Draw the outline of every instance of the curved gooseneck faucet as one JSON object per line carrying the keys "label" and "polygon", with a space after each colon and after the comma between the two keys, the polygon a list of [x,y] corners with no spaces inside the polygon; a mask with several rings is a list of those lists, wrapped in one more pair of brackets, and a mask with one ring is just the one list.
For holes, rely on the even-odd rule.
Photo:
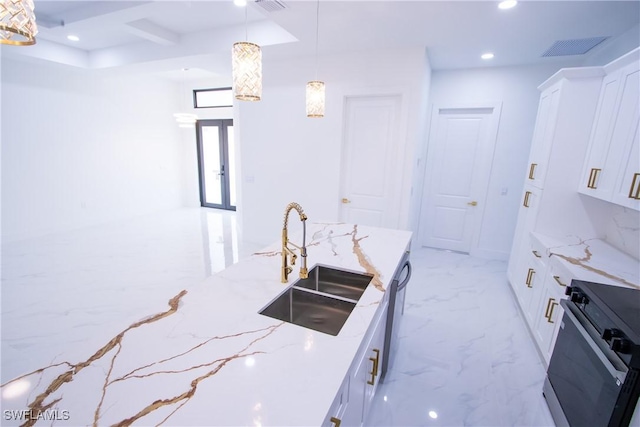
{"label": "curved gooseneck faucet", "polygon": [[[300,269],[300,278],[308,278],[306,239],[306,223],[307,217],[302,208],[298,203],[293,202],[288,204],[285,210],[283,227],[282,232],[282,256],[281,279],[282,283],[288,283],[288,276],[292,271],[292,267],[295,263],[297,256],[293,250],[288,246],[291,245],[300,250],[302,261],[302,265]],[[303,225],[303,241],[301,247],[294,244],[288,240],[288,219],[290,211],[295,209],[298,213]],[[288,258],[291,257],[291,266],[288,265]]]}

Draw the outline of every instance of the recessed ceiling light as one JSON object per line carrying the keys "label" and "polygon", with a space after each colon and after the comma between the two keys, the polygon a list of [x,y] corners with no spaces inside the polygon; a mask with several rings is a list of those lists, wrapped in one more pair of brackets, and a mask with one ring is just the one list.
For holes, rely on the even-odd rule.
{"label": "recessed ceiling light", "polygon": [[243,7],[247,5],[247,0],[234,0],[234,3],[236,6]]}
{"label": "recessed ceiling light", "polygon": [[482,59],[487,60],[494,58],[494,54],[492,53],[485,53],[481,55],[481,57]]}
{"label": "recessed ceiling light", "polygon": [[78,36],[74,35],[68,35],[67,38],[68,40],[76,42],[80,40],[80,38]]}
{"label": "recessed ceiling light", "polygon": [[517,1],[515,0],[506,0],[499,3],[498,7],[503,10],[510,9],[516,6],[517,5]]}

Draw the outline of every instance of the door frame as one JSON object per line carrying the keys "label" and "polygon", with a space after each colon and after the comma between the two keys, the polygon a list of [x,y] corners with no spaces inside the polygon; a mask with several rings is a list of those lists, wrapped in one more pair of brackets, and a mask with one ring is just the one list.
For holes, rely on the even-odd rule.
{"label": "door frame", "polygon": [[[200,203],[202,207],[215,208],[236,211],[236,206],[231,205],[230,200],[230,183],[228,177],[229,167],[228,144],[228,133],[226,129],[229,126],[233,126],[233,119],[209,119],[205,120],[198,120],[196,123],[196,135],[198,170],[199,183]],[[219,144],[221,164],[224,178],[221,179],[221,204],[206,203],[206,190],[204,172],[204,162],[202,140],[202,126],[218,126],[220,144]]]}
{"label": "door frame", "polygon": [[484,101],[484,102],[446,103],[437,103],[432,104],[429,122],[429,127],[424,180],[421,197],[418,233],[418,240],[422,248],[425,242],[426,220],[427,204],[433,181],[434,143],[436,138],[437,126],[437,118],[440,110],[488,109],[494,110],[491,115],[493,119],[488,132],[489,143],[491,144],[490,153],[485,153],[482,159],[483,163],[480,167],[485,181],[480,187],[480,193],[477,198],[480,205],[474,220],[469,255],[487,258],[486,251],[478,247],[485,213],[487,196],[493,167],[502,106],[502,101]]}

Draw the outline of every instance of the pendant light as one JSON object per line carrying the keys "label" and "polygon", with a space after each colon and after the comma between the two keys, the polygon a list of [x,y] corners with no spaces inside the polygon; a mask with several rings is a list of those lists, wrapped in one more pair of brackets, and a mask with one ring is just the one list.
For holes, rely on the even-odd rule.
{"label": "pendant light", "polygon": [[318,64],[318,51],[319,29],[319,0],[317,0],[316,27],[316,79],[307,83],[306,88],[306,113],[308,118],[320,118],[324,117],[325,105],[325,82],[317,80]]}
{"label": "pendant light", "polygon": [[35,37],[38,32],[35,17],[33,0],[3,0],[0,4],[0,44],[17,45],[32,45],[36,43]]}
{"label": "pendant light", "polygon": [[262,93],[262,60],[261,49],[259,45],[246,41],[248,37],[247,8],[245,5],[245,41],[234,43],[232,50],[233,93],[236,99],[243,101],[260,101]]}
{"label": "pendant light", "polygon": [[[193,128],[198,118],[197,114],[189,113],[174,113],[173,115],[179,127],[184,128]],[[186,68],[182,68],[183,75],[180,87],[180,95],[179,99],[182,106],[184,108],[189,105],[187,100],[185,100],[186,84],[186,72],[190,69]]]}

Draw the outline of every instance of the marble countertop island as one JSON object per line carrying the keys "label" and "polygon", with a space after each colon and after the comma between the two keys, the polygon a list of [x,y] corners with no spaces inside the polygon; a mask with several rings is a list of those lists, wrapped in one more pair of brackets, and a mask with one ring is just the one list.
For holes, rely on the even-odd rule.
{"label": "marble countertop island", "polygon": [[[175,294],[165,295],[166,305],[151,304],[135,323],[123,323],[117,318],[111,319],[120,332],[112,335],[86,337],[84,341],[72,343],[62,354],[54,354],[46,366],[33,366],[8,378],[4,372],[2,388],[3,425],[178,425],[182,426],[245,425],[321,425],[358,349],[395,270],[410,242],[411,232],[352,225],[311,223],[307,231],[309,270],[317,263],[373,274],[374,278],[338,335],[335,337],[257,314],[288,285],[280,283],[280,244],[268,247],[217,274]],[[297,278],[297,264],[290,276],[290,284]],[[24,421],[27,414],[37,419]],[[290,240],[299,244],[295,234]]]}

